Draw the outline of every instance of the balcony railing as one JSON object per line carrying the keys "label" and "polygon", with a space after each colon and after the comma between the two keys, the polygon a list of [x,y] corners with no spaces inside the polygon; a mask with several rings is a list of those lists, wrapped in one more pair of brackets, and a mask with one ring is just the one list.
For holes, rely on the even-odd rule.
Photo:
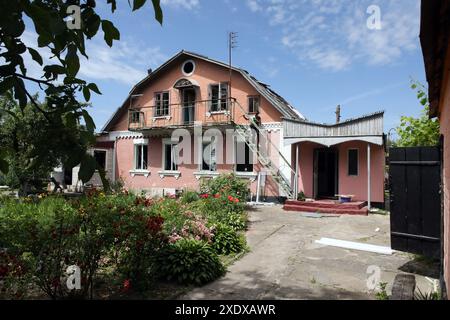
{"label": "balcony railing", "polygon": [[205,126],[212,125],[223,125],[230,124],[234,121],[235,104],[235,100],[231,98],[229,99],[196,101],[191,103],[177,104],[167,104],[163,102],[157,106],[145,107],[137,109],[129,109],[128,113],[129,123],[129,130],[136,131],[163,128],[187,127],[192,126],[196,123],[200,123]]}

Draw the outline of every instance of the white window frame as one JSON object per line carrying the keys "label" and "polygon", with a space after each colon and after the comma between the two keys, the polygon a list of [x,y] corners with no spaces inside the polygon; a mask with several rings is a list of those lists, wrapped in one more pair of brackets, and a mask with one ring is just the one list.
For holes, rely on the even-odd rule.
{"label": "white window frame", "polygon": [[[261,99],[259,95],[249,95],[247,101],[248,99],[248,113],[253,114],[255,114],[259,112]],[[256,100],[257,100],[257,105],[256,110],[250,110],[251,105],[250,103],[251,99]]]}
{"label": "white window frame", "polygon": [[[178,160],[178,151],[177,147],[179,143],[179,142],[174,141],[169,138],[162,140],[162,170],[158,172],[160,176],[161,179],[168,176],[172,176],[176,178],[177,180],[181,176],[181,172],[177,169],[179,169]],[[176,168],[176,170],[170,169],[172,170],[166,170],[165,166],[166,162],[166,145],[170,145],[174,146],[171,153],[172,159],[172,165],[174,161],[175,162]]]}
{"label": "white window frame", "polygon": [[[347,176],[352,177],[358,177],[360,172],[360,164],[359,166],[360,155],[359,148],[349,148],[347,151]],[[350,151],[356,151],[357,155],[357,159],[356,163],[357,167],[357,173],[355,174],[351,174],[349,173],[350,157]]]}
{"label": "white window frame", "polygon": [[[202,172],[213,173],[217,172],[217,144],[216,144],[212,141],[209,142],[205,141],[204,141],[202,145],[201,152],[199,168],[199,171]],[[210,145],[211,145],[210,154],[210,160],[212,157],[212,150],[214,149],[216,153],[215,156],[215,170],[206,170],[203,167],[203,162],[204,158],[203,158],[206,145],[207,146]],[[210,169],[211,169],[211,165],[210,164]]]}
{"label": "white window frame", "polygon": [[[171,116],[171,105],[170,107],[171,96],[170,91],[162,91],[158,92],[155,92],[154,97],[155,105],[155,109],[153,117],[155,119],[162,118],[166,118]],[[160,107],[163,112],[164,109],[164,101],[166,100],[162,99],[158,99],[158,97],[163,98],[164,94],[168,94],[167,105],[167,114],[158,114],[158,102],[160,103]]]}
{"label": "white window frame", "polygon": [[[150,167],[149,158],[149,146],[148,139],[135,139],[133,142],[133,169],[129,171],[132,177],[139,175],[142,175],[146,177],[150,176],[149,165]],[[138,148],[143,148],[145,145],[147,148],[147,168],[145,169],[140,168],[142,169],[137,168],[137,157],[138,151],[137,153]],[[144,154],[145,153],[141,152],[141,162],[143,165],[144,161]]]}
{"label": "white window frame", "polygon": [[[188,77],[193,75],[196,69],[196,65],[194,61],[195,60],[188,60],[186,61],[182,64],[182,68],[181,69],[184,76]],[[184,68],[187,63],[191,63],[193,64],[193,68],[192,72],[188,73],[187,74],[184,70]]]}
{"label": "white window frame", "polygon": [[[228,112],[229,106],[229,100],[230,96],[229,83],[227,82],[222,82],[218,83],[211,83],[208,90],[209,92],[209,108],[208,113],[213,114],[224,113]],[[213,111],[212,109],[213,101],[212,92],[212,88],[214,87],[217,86],[218,88],[218,100],[217,98],[218,104],[218,110]],[[226,108],[224,109],[221,108],[223,100],[221,96],[222,88],[226,87],[227,92],[227,96],[225,99]]]}

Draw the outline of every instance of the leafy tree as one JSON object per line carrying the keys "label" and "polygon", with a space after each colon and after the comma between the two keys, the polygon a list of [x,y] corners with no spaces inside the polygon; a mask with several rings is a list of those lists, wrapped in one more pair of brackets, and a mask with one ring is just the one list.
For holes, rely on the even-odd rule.
{"label": "leafy tree", "polygon": [[396,130],[399,137],[397,141],[395,141],[395,146],[400,147],[427,146],[435,146],[439,144],[440,130],[439,122],[435,119],[430,119],[429,114],[429,102],[425,86],[416,81],[412,81],[411,88],[417,92],[417,97],[423,107],[423,110],[418,118],[403,116],[401,118],[400,124]]}
{"label": "leafy tree", "polygon": [[[0,97],[0,108],[3,112],[0,129],[0,142],[5,154],[4,160],[7,164],[6,184],[12,187],[19,188],[21,194],[25,194],[33,189],[38,189],[42,187],[44,182],[48,182],[49,174],[55,166],[62,165],[69,168],[85,161],[84,158],[89,157],[86,152],[89,146],[93,143],[91,132],[86,125],[79,125],[83,110],[77,114],[70,112],[61,114],[54,112],[47,115],[51,121],[49,121],[40,110],[46,111],[49,109],[47,104],[38,102],[39,110],[30,103],[21,108],[12,97],[12,93],[8,92]],[[72,157],[66,152],[69,145],[75,155],[81,155],[81,157]],[[38,101],[37,94],[32,98]]]}
{"label": "leafy tree", "polygon": [[[77,94],[82,93],[87,103],[90,99],[92,92],[101,94],[99,89],[95,83],[89,83],[77,77],[80,66],[79,56],[88,57],[85,47],[85,41],[93,38],[101,29],[106,43],[111,47],[114,40],[120,40],[120,32],[111,21],[102,18],[96,11],[97,0],[0,0],[0,95],[10,92],[18,103],[20,110],[35,108],[47,122],[47,126],[42,122],[32,128],[39,130],[38,125],[52,132],[60,130],[73,128],[78,118],[82,118],[86,126],[82,133],[85,139],[94,140],[95,124],[83,105],[77,101]],[[95,171],[95,160],[80,153],[86,151],[66,142],[61,148],[67,159],[81,160],[80,174],[85,182],[90,179]],[[44,60],[38,51],[25,45],[23,38],[24,33],[32,25],[37,33],[37,47],[47,49],[53,57],[48,62]],[[34,77],[26,72],[30,66],[25,64],[24,56],[28,54],[40,67],[41,77]],[[38,85],[45,95],[45,109],[30,93],[30,85]],[[9,162],[5,160],[7,152],[3,144],[0,144],[0,171],[6,173]],[[160,5],[160,0],[151,0],[157,22],[162,23],[163,17]],[[133,12],[144,6],[146,0],[128,0]],[[68,20],[73,19],[80,21],[79,28],[69,28]],[[116,9],[117,0],[105,0],[113,13]],[[71,16],[75,13],[71,9],[74,4],[79,10],[79,15]],[[0,123],[3,116],[6,112],[0,112]],[[25,20],[32,22],[26,24]]]}

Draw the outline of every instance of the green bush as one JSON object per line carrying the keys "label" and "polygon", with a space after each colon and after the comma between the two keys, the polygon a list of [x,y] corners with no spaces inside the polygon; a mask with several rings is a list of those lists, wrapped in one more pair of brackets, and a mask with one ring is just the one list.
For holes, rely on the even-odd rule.
{"label": "green bush", "polygon": [[233,174],[223,174],[216,178],[203,181],[200,188],[202,194],[208,194],[212,196],[217,195],[228,197],[229,196],[239,199],[239,201],[244,203],[248,200],[250,192],[248,180],[241,179],[236,177],[236,175],[232,173]]}
{"label": "green bush", "polygon": [[212,247],[219,254],[226,255],[234,253],[238,253],[244,250],[246,243],[245,238],[237,233],[233,228],[227,225],[219,223],[215,226],[215,230],[214,235]]}
{"label": "green bush", "polygon": [[192,203],[199,200],[199,196],[197,192],[196,191],[188,190],[184,190],[181,197],[181,201],[183,204],[187,204]]}
{"label": "green bush", "polygon": [[[99,192],[80,199],[69,201],[62,198],[50,197],[40,201],[29,203],[22,201],[9,201],[0,206],[0,248],[7,248],[6,254],[0,257],[0,277],[4,279],[10,289],[17,287],[24,292],[30,284],[40,289],[52,299],[58,299],[72,297],[88,297],[100,267],[112,266],[119,277],[132,283],[136,289],[146,288],[151,282],[154,271],[152,267],[155,253],[167,241],[162,232],[163,218],[153,214],[149,207],[153,204],[146,199],[128,195],[118,195],[106,196]],[[65,284],[67,266],[77,265],[81,271],[81,290],[69,292]],[[14,261],[12,268],[10,261]]]}
{"label": "green bush", "polygon": [[170,244],[163,248],[156,259],[156,263],[160,276],[169,280],[174,280],[182,284],[192,284],[201,285],[212,281],[220,277],[225,273],[225,269],[218,256],[210,246],[204,242],[192,239],[181,239],[175,243]]}

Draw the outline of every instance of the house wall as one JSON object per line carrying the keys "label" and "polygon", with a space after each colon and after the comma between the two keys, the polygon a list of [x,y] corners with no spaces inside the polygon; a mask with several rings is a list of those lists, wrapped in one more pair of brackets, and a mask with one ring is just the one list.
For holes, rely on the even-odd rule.
{"label": "house wall", "polygon": [[440,114],[439,118],[441,127],[441,132],[443,136],[443,170],[442,174],[443,178],[443,195],[444,217],[444,233],[443,238],[444,242],[444,276],[447,287],[447,293],[450,293],[450,78],[450,44],[447,52],[445,72],[441,95],[440,108]]}
{"label": "house wall", "polygon": [[[209,85],[229,81],[229,69],[217,65],[203,60],[189,57],[175,61],[146,83],[144,88],[136,91],[143,96],[133,98],[133,108],[146,112],[145,121],[153,121],[153,113],[151,107],[155,106],[155,93],[169,90],[170,98],[170,104],[179,104],[181,100],[179,90],[172,87],[178,80],[185,78],[197,83],[196,96],[196,101],[209,100]],[[132,138],[118,139],[116,153],[116,177],[122,178],[128,188],[138,190],[155,190],[159,195],[164,191],[169,193],[175,189],[198,189],[199,183],[195,173],[199,171],[199,164],[182,164],[177,168],[180,173],[180,178],[165,176],[161,178],[158,172],[162,170],[162,136],[152,137],[152,131],[144,132],[144,137],[149,139],[148,152],[149,170],[150,176],[138,175],[131,171],[134,167],[134,146]],[[260,95],[260,117],[263,124],[271,127],[268,134],[271,140],[277,148],[281,150],[283,137],[281,119],[281,113]],[[244,110],[248,110],[248,96],[259,95],[255,88],[238,72],[233,72],[231,96],[237,100]],[[125,108],[112,127],[111,136],[130,136],[128,125],[128,114]],[[274,197],[280,195],[279,187],[269,176],[260,196]],[[187,78],[181,70],[183,62],[187,60],[193,60],[196,66],[194,74]],[[196,105],[196,121],[204,121],[207,110],[207,104]],[[236,105],[234,116],[234,122],[248,125],[248,120],[243,117],[244,112]],[[234,172],[234,164],[224,164],[218,166],[218,173]],[[271,160],[275,163],[279,163],[280,158],[277,150],[272,147],[269,153]],[[252,194],[256,194],[257,183],[254,174],[251,185]],[[256,162],[253,173],[263,170]],[[224,150],[224,159],[226,159],[226,151]],[[224,140],[224,149],[227,147]],[[178,106],[173,106],[174,111]]]}
{"label": "house wall", "polygon": [[[367,201],[367,143],[359,141],[350,141],[333,147],[337,149],[339,158],[338,181],[338,194],[350,194],[355,195],[354,200],[361,201]],[[320,145],[310,142],[303,142],[299,144],[299,192],[303,191],[307,197],[313,197],[314,189],[314,149],[324,147]],[[384,203],[384,187],[385,165],[385,160],[384,147],[371,144],[371,202],[377,202]],[[348,149],[358,149],[359,157],[359,171],[358,176],[348,176],[347,171]],[[295,159],[295,151],[296,145],[292,146],[292,158]]]}
{"label": "house wall", "polygon": [[[163,137],[148,137],[148,176],[134,171],[134,141],[133,137],[124,138],[118,139],[116,145],[116,177],[120,177],[125,184],[125,187],[132,190],[144,190],[157,195],[168,194],[172,194],[177,190],[189,189],[198,190],[201,181],[197,179],[200,166],[198,161],[194,161],[195,151],[192,140],[191,157],[191,164],[182,163],[177,167],[180,174],[178,178],[171,176],[160,176],[160,172],[163,171]],[[222,152],[224,164],[218,164],[217,169],[217,174],[234,172],[234,163],[227,163],[227,144],[224,139]],[[278,185],[268,176],[261,196],[274,197],[279,195]],[[253,175],[253,179],[249,179],[252,194],[256,195],[257,183]],[[272,139],[280,139],[278,132],[270,132]],[[254,173],[262,170],[259,164],[255,163],[254,168]],[[278,160],[277,154],[271,156],[274,161]],[[229,152],[233,153],[235,151],[231,150]]]}
{"label": "house wall", "polygon": [[[135,94],[143,94],[143,96],[134,98],[132,102],[133,108],[138,109],[146,113],[145,116],[147,123],[151,123],[153,115],[150,108],[155,105],[155,93],[165,91],[169,91],[170,99],[170,104],[177,104],[181,103],[181,99],[179,90],[173,87],[177,81],[183,78],[197,82],[200,86],[196,90],[196,101],[209,100],[209,85],[229,81],[229,69],[220,66],[203,60],[187,58],[183,60],[180,59],[155,76],[155,78],[149,81],[146,88],[139,92],[135,92]],[[232,85],[232,90],[231,94],[246,111],[248,108],[248,96],[259,95],[255,88],[238,72],[233,72]],[[261,97],[260,116],[263,123],[281,122],[281,115],[265,98]],[[128,112],[123,112],[111,131],[124,131],[128,130]],[[181,70],[183,62],[188,60],[194,60],[196,67],[193,76],[186,77]],[[205,120],[205,114],[207,111],[207,104],[202,104],[196,107],[196,120],[201,121]],[[243,112],[236,106],[235,108],[234,121],[240,124],[248,123],[248,120],[243,118]]]}

